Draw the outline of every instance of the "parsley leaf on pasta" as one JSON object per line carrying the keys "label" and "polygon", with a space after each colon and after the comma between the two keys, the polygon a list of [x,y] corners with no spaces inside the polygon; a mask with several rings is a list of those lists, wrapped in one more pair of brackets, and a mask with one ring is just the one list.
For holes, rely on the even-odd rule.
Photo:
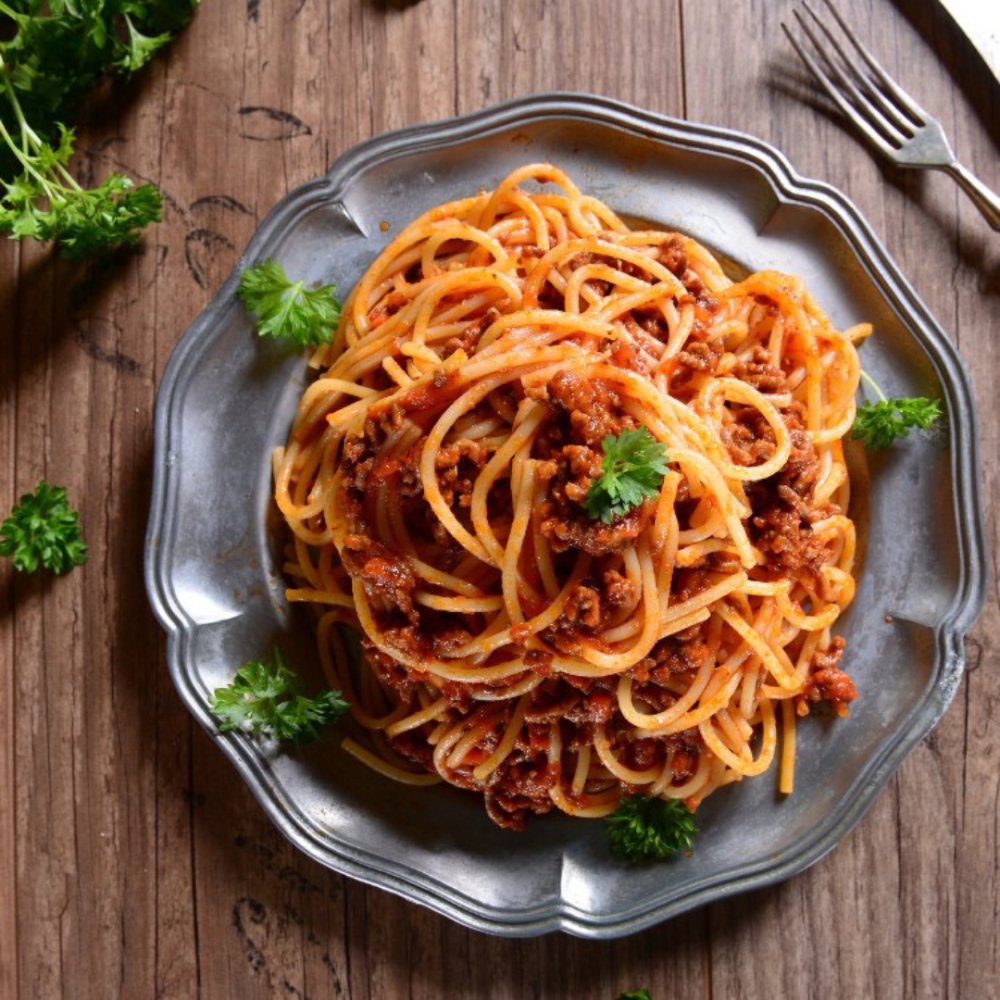
{"label": "parsley leaf on pasta", "polygon": [[310,290],[303,281],[292,282],[287,276],[281,264],[271,259],[267,259],[243,271],[237,293],[247,310],[256,315],[258,334],[287,340],[302,348],[330,342],[333,331],[340,321],[341,305],[335,296],[336,286],[330,283]]}
{"label": "parsley leaf on pasta", "polygon": [[87,561],[87,548],[82,536],[79,514],[68,503],[65,488],[53,486],[43,479],[32,494],[24,494],[0,527],[0,555],[11,558],[17,570],[34,573],[41,565],[57,574],[62,574]]}
{"label": "parsley leaf on pasta", "polygon": [[239,668],[232,683],[215,690],[210,703],[211,710],[221,721],[218,729],[223,732],[235,730],[272,737],[280,741],[299,745],[318,740],[324,728],[344,714],[350,706],[337,690],[325,690],[311,698],[302,694],[299,677],[284,661],[279,650],[275,647],[274,662],[250,661]]}
{"label": "parsley leaf on pasta", "polygon": [[617,810],[605,818],[611,853],[617,857],[628,860],[664,860],[678,851],[689,849],[692,845],[697,829],[692,811],[681,800],[656,798],[639,795],[624,796]]}
{"label": "parsley leaf on pasta", "polygon": [[912,428],[926,429],[932,426],[941,416],[940,402],[924,397],[888,397],[870,375],[862,369],[861,378],[877,393],[878,401],[866,402],[858,407],[851,434],[853,438],[863,441],[865,447],[870,449],[888,447],[898,438],[905,437]]}
{"label": "parsley leaf on pasta", "polygon": [[665,447],[644,427],[624,431],[618,435],[608,435],[602,440],[603,458],[601,476],[593,481],[585,499],[585,509],[590,518],[608,523],[638,506],[646,499],[657,495],[668,468]]}
{"label": "parsley leaf on pasta", "polygon": [[926,429],[932,426],[941,415],[940,402],[924,397],[902,397],[898,398],[885,398],[876,402],[867,402],[858,407],[857,414],[852,430],[852,437],[863,441],[867,448],[881,448],[892,444],[897,438],[905,437],[912,428]]}

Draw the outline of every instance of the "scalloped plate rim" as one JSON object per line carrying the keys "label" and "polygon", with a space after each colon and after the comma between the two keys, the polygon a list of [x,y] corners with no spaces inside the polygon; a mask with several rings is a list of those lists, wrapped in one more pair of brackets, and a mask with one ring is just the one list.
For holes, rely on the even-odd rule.
{"label": "scalloped plate rim", "polygon": [[[555,92],[529,95],[461,116],[384,133],[357,144],[338,157],[326,174],[296,187],[277,203],[255,232],[243,256],[211,302],[191,324],[174,349],[156,394],[153,497],[146,539],[145,580],[152,609],[167,634],[167,660],[172,680],[186,707],[230,759],[273,823],[303,852],[328,867],[416,902],[473,929],[517,938],[560,930],[588,938],[611,938],[633,933],[705,903],[786,880],[820,860],[857,824],[905,756],[933,728],[950,703],[964,670],[963,636],[979,612],[985,595],[985,544],[979,504],[976,420],[970,385],[957,351],[856,207],[845,195],[827,183],[800,176],[780,150],[755,137],[727,128],[691,123],[590,93]],[[245,737],[218,733],[183,653],[198,626],[185,615],[174,593],[164,560],[164,531],[176,529],[176,480],[168,460],[186,370],[211,343],[213,329],[227,310],[238,308],[233,292],[244,260],[259,255],[287,223],[319,201],[338,200],[353,176],[370,165],[424,150],[450,146],[519,122],[576,118],[642,135],[668,145],[727,156],[754,167],[768,179],[779,201],[811,207],[836,225],[875,284],[926,351],[947,394],[950,422],[960,576],[951,606],[934,629],[936,656],[925,694],[877,750],[831,812],[779,860],[746,865],[711,878],[679,896],[647,902],[612,913],[587,914],[555,895],[537,905],[513,909],[490,907],[405,866],[387,863],[356,846],[319,833],[266,775],[259,752]]]}

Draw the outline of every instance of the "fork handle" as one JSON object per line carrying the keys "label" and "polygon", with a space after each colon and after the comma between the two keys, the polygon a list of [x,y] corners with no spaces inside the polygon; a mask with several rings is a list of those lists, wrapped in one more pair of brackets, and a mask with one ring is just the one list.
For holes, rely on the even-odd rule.
{"label": "fork handle", "polygon": [[954,178],[977,207],[981,213],[994,230],[1000,231],[1000,197],[990,189],[968,170],[957,161],[942,168]]}

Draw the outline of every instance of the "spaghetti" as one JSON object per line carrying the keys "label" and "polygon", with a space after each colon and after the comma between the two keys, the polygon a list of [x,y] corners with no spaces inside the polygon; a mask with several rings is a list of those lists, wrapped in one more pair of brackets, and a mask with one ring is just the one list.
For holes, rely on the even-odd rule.
{"label": "spaghetti", "polygon": [[[332,342],[310,359],[320,375],[305,390],[288,444],[274,454],[275,500],[291,530],[288,598],[316,608],[319,651],[330,681],[352,702],[358,737],[345,739],[345,749],[386,775],[418,785],[442,780],[481,793],[495,823],[519,829],[527,815],[554,809],[589,818],[613,812],[624,792],[683,799],[693,808],[715,788],[767,770],[780,755],[780,788],[792,792],[795,719],[823,700],[844,715],[855,686],[838,665],[844,642],[830,633],[854,592],[855,528],[846,513],[850,488],[841,440],[853,422],[859,365],[854,345],[870,327],[836,331],[795,276],[762,271],[733,284],[707,249],[681,234],[633,228],[551,165],[530,165],[514,171],[495,190],[436,207],[412,223],[378,256],[351,294]],[[606,523],[589,517],[583,502],[602,469],[604,439],[641,426],[665,447],[668,469],[657,494]]]}

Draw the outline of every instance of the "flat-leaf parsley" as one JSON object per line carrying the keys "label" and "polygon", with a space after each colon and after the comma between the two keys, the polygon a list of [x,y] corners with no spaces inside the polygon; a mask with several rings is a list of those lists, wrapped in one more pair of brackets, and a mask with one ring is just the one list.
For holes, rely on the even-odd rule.
{"label": "flat-leaf parsley", "polygon": [[863,369],[861,375],[880,397],[877,401],[864,403],[858,407],[855,421],[852,430],[852,437],[863,441],[865,446],[870,449],[888,447],[898,438],[906,436],[912,428],[928,429],[942,416],[939,401],[923,397],[887,397],[871,377]]}
{"label": "flat-leaf parsley", "polygon": [[136,242],[142,228],[161,219],[162,195],[152,183],[136,186],[130,178],[116,172],[95,187],[83,187],[68,169],[75,141],[72,129],[65,126],[87,94],[106,74],[130,74],[144,66],[190,18],[199,0],[29,0],[0,0],[0,141],[0,230],[14,239],[54,240],[65,256],[78,257]]}
{"label": "flat-leaf parsley", "polygon": [[41,565],[57,574],[62,574],[87,561],[87,548],[82,537],[79,515],[68,503],[65,488],[53,486],[43,479],[33,493],[23,495],[8,517],[0,526],[0,555],[11,558],[16,569],[26,572],[34,572]]}
{"label": "flat-leaf parsley", "polygon": [[678,851],[690,849],[697,830],[693,814],[683,801],[672,799],[663,799],[638,795],[624,796],[617,810],[605,818],[611,852],[617,857],[629,860],[664,860]]}
{"label": "flat-leaf parsley", "polygon": [[136,188],[130,178],[114,172],[101,184],[89,189],[82,187],[67,169],[73,153],[74,133],[60,125],[58,142],[53,146],[41,140],[26,123],[11,90],[10,96],[21,127],[21,142],[14,139],[0,119],[0,137],[19,162],[23,173],[2,184],[5,192],[0,200],[0,232],[8,232],[13,239],[28,237],[41,241],[51,240],[57,243],[65,257],[80,258],[102,250],[135,243],[144,226],[161,220],[162,195],[155,186],[146,183]]}
{"label": "flat-leaf parsley", "polygon": [[239,668],[232,683],[215,691],[210,703],[211,710],[221,721],[219,728],[223,732],[235,730],[272,737],[279,741],[301,745],[318,739],[324,728],[344,714],[350,706],[337,690],[325,690],[311,698],[301,693],[301,683],[297,674],[284,662],[279,649],[275,648],[273,664],[262,661],[250,661]]}
{"label": "flat-leaf parsley", "polygon": [[586,496],[584,506],[590,518],[608,523],[640,505],[645,499],[657,496],[668,468],[665,447],[644,427],[624,431],[618,435],[608,435],[602,441],[603,459],[601,476],[593,481]]}
{"label": "flat-leaf parsley", "polygon": [[335,296],[336,286],[330,283],[310,290],[303,281],[291,282],[279,262],[267,259],[243,271],[237,293],[247,310],[256,315],[258,334],[287,340],[302,348],[329,342],[340,319],[340,303]]}

